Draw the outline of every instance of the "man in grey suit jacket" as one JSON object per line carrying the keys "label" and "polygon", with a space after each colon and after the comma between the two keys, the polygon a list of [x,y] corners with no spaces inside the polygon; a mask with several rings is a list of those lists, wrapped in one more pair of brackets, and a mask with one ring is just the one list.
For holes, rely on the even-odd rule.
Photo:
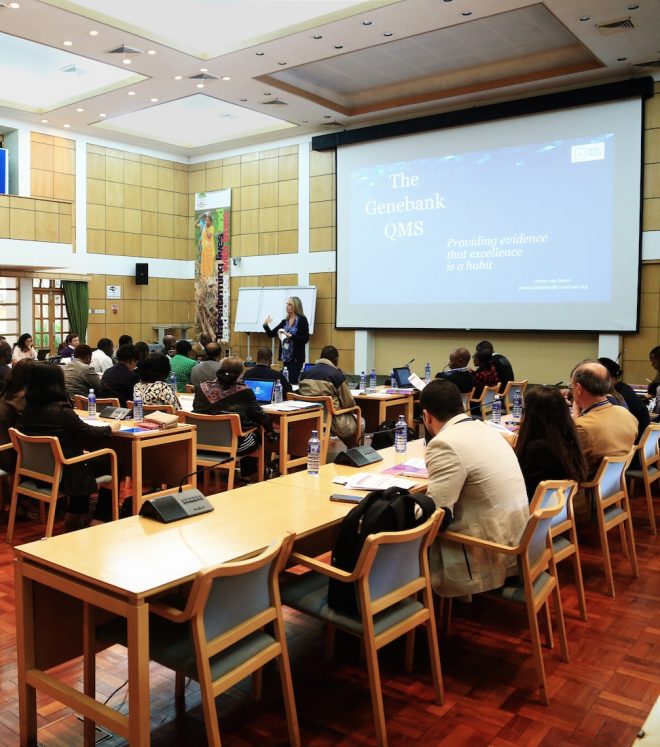
{"label": "man in grey suit jacket", "polygon": [[[487,423],[471,419],[464,411],[460,393],[454,383],[437,378],[423,389],[420,400],[425,426],[433,437],[426,449],[426,463],[430,480],[427,492],[437,505],[446,511],[443,528],[506,545],[517,545],[529,518],[528,499],[524,480],[514,451],[504,438]],[[443,539],[441,532],[431,549],[430,558],[433,587],[438,594],[449,597],[481,592],[502,586],[507,576],[516,574],[516,559],[504,555],[467,547]]]}

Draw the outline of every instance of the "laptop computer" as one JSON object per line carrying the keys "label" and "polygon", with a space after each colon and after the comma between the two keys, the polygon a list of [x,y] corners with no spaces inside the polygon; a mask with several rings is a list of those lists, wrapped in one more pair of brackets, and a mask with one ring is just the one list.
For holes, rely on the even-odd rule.
{"label": "laptop computer", "polygon": [[256,400],[261,404],[269,404],[272,400],[275,380],[249,380],[249,379],[242,382],[251,388],[255,394]]}
{"label": "laptop computer", "polygon": [[305,373],[309,371],[315,364],[313,363],[308,363],[310,362],[306,363],[305,362],[303,369],[303,373]]}
{"label": "laptop computer", "polygon": [[397,367],[393,368],[394,380],[392,383],[394,385],[398,388],[408,388],[412,386],[409,381],[409,377],[411,372],[409,366],[405,366],[403,367]]}
{"label": "laptop computer", "polygon": [[46,349],[39,349],[37,353],[37,360],[40,361],[45,361],[49,355],[50,353],[50,348]]}

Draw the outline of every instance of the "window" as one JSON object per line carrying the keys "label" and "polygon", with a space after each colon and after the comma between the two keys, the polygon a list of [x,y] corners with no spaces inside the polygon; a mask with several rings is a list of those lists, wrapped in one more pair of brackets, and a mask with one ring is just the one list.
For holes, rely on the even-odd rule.
{"label": "window", "polygon": [[19,335],[19,279],[14,277],[0,277],[0,335],[17,339]]}
{"label": "window", "polygon": [[69,323],[60,280],[44,279],[33,279],[33,287],[34,327],[33,336],[35,348],[40,349],[50,349],[53,354],[55,353],[69,331]]}

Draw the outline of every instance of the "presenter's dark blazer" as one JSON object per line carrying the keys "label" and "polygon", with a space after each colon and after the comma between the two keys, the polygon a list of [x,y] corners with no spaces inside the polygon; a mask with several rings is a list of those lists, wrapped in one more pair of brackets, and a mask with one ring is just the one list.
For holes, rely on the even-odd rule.
{"label": "presenter's dark blazer", "polygon": [[[302,363],[305,361],[305,346],[309,340],[309,325],[306,316],[299,316],[297,331],[291,338],[293,344],[292,361]],[[269,337],[275,337],[280,329],[284,328],[287,322],[285,317],[276,327],[272,329],[266,324],[263,325],[264,330]],[[279,351],[279,359],[282,360],[282,346],[280,340]]]}

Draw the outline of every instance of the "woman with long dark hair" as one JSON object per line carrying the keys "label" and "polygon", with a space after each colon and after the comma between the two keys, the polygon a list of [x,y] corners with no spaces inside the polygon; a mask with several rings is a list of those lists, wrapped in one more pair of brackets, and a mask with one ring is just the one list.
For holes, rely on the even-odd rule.
{"label": "woman with long dark hair", "polygon": [[33,360],[37,358],[37,352],[34,347],[32,335],[29,333],[23,333],[14,345],[12,351],[12,361],[16,362],[23,359]]}
{"label": "woman with long dark hair", "polygon": [[[85,451],[100,447],[100,442],[120,427],[119,421],[112,421],[106,426],[90,426],[77,416],[69,403],[64,383],[64,376],[60,366],[49,364],[34,364],[30,368],[26,386],[26,406],[17,428],[28,436],[58,436],[64,457],[80,456]],[[95,475],[109,474],[109,467],[102,458],[63,467],[61,489],[69,498],[68,510],[64,519],[65,529],[69,531],[84,527],[87,522],[91,494],[98,492],[98,500],[92,523],[100,523],[111,519],[111,490],[97,486]]]}
{"label": "woman with long dark hair", "polygon": [[145,405],[172,405],[177,409],[182,409],[177,396],[173,391],[168,381],[171,369],[169,356],[157,352],[148,354],[138,366],[140,381],[134,385],[134,394],[139,392]]}
{"label": "woman with long dark hair", "polygon": [[586,478],[586,463],[582,453],[574,423],[568,405],[559,390],[546,386],[532,387],[526,394],[524,401],[524,418],[514,447],[523,473],[529,498],[533,496],[539,482],[548,479],[568,479],[580,481]]}
{"label": "woman with long dark hair", "polygon": [[[17,425],[25,407],[25,392],[26,382],[31,368],[34,364],[31,359],[23,359],[14,363],[10,374],[6,382],[5,388],[0,396],[0,444],[7,444],[10,440],[8,429]],[[16,452],[12,449],[0,453],[0,467],[8,472],[14,472],[16,461]]]}
{"label": "woman with long dark hair", "polygon": [[308,320],[304,314],[301,298],[295,296],[289,298],[286,304],[286,317],[275,327],[271,329],[269,325],[273,322],[272,317],[268,316],[265,320],[263,326],[264,330],[269,337],[279,336],[280,342],[279,358],[288,370],[290,384],[297,384],[305,359],[305,345],[310,340]]}

